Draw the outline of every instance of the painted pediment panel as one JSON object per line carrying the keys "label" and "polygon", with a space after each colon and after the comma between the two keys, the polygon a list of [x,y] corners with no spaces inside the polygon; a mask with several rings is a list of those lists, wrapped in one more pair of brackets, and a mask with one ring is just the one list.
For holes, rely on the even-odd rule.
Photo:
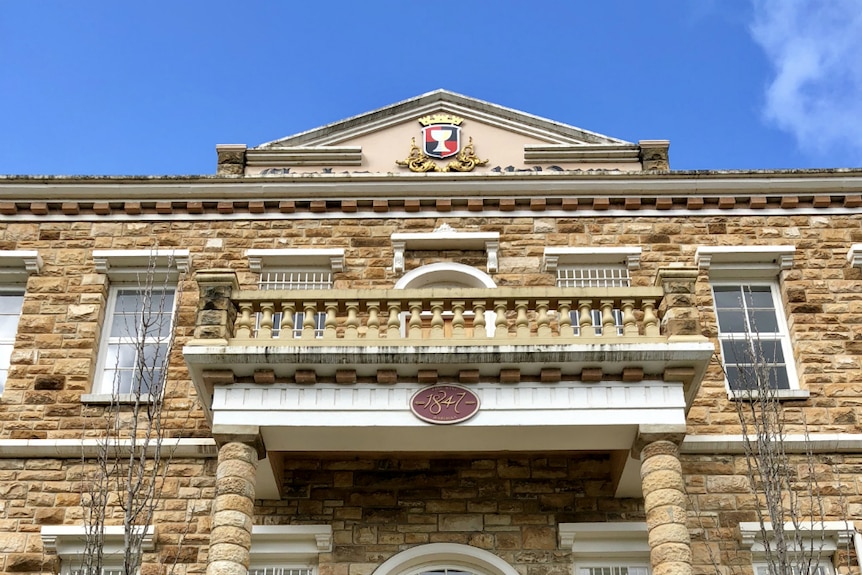
{"label": "painted pediment panel", "polygon": [[271,176],[307,173],[331,173],[352,172],[397,174],[428,173],[537,172],[575,170],[639,171],[645,169],[667,169],[667,141],[629,142],[542,118],[443,90],[438,90],[358,116],[251,148],[240,145],[219,146],[219,173]]}

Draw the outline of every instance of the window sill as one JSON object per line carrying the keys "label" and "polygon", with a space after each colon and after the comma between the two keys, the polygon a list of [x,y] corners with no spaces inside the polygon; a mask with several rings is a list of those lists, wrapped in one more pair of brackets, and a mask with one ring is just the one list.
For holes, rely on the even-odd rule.
{"label": "window sill", "polygon": [[[773,391],[769,393],[769,397],[773,398],[778,401],[783,401],[804,400],[810,398],[810,391],[801,389],[784,389]],[[728,391],[728,399],[732,401],[751,401],[760,399],[760,395],[758,392],[742,391],[731,391]]]}
{"label": "window sill", "polygon": [[137,403],[142,404],[150,404],[154,402],[154,398],[147,395],[142,395],[138,397],[133,394],[84,394],[80,397],[82,403],[94,405],[129,404],[129,405]]}

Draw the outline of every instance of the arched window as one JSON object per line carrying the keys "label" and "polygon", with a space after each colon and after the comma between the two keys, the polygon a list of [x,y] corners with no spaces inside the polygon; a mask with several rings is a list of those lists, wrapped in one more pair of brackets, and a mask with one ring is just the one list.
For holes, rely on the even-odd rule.
{"label": "arched window", "polygon": [[519,575],[514,568],[494,554],[468,545],[444,543],[436,543],[417,546],[397,554],[379,566],[373,575]]}
{"label": "arched window", "polygon": [[[395,284],[395,289],[463,288],[497,288],[496,284],[489,275],[473,267],[457,263],[442,262],[422,266],[407,273]],[[487,337],[493,337],[495,329],[495,313],[492,309],[484,313]],[[472,312],[466,312],[465,317],[469,321],[472,317]],[[451,319],[451,314],[444,314],[444,321]],[[407,325],[405,320],[402,325]],[[403,314],[405,318],[408,314]],[[429,319],[430,314],[426,314]]]}
{"label": "arched window", "polygon": [[447,287],[452,288],[497,288],[496,284],[489,275],[473,267],[457,263],[441,262],[422,266],[407,273],[395,284],[395,289],[406,289]]}

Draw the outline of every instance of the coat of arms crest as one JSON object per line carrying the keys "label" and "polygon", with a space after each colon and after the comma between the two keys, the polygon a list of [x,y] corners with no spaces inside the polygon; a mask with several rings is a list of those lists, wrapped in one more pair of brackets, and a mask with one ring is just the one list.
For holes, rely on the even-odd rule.
{"label": "coat of arms crest", "polygon": [[461,143],[460,135],[462,119],[451,115],[437,114],[428,116],[419,119],[419,123],[424,126],[422,130],[423,150],[426,155],[433,158],[444,159],[455,155],[460,151]]}

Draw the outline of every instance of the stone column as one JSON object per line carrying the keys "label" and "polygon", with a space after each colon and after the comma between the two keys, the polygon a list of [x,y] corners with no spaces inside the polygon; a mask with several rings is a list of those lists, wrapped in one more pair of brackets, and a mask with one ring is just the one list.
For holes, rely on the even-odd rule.
{"label": "stone column", "polygon": [[216,482],[216,493],[206,575],[247,575],[250,559],[251,538],[255,495],[255,480],[260,446],[250,442],[226,440],[219,448]]}
{"label": "stone column", "polygon": [[690,536],[686,523],[687,517],[687,499],[685,493],[678,445],[685,432],[646,433],[641,431],[637,443],[641,460],[641,478],[644,497],[652,571],[653,575],[692,575],[692,556]]}

